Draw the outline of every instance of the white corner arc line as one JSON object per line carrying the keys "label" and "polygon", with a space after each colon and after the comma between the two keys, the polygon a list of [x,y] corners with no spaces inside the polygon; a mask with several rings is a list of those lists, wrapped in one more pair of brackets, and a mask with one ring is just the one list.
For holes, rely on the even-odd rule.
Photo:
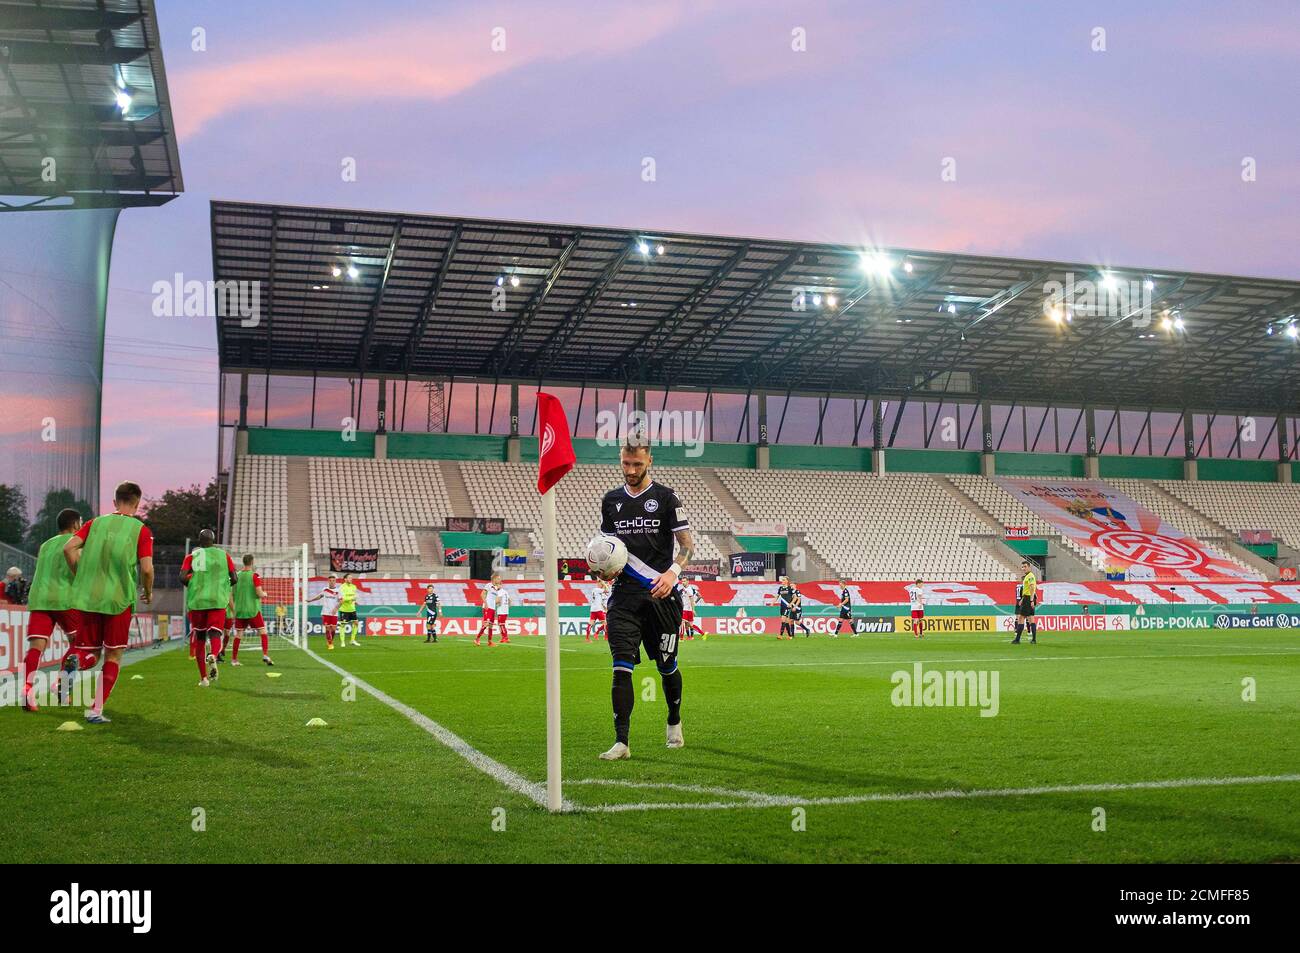
{"label": "white corner arc line", "polygon": [[931,791],[901,792],[819,797],[765,795],[753,792],[688,785],[594,779],[571,780],[564,783],[571,785],[604,785],[636,788],[673,790],[728,796],[742,800],[703,802],[647,802],[572,806],[572,811],[589,813],[612,813],[660,810],[709,810],[751,808],[848,805],[869,803],[1005,797],[1021,797],[1063,793],[1087,793],[1138,790],[1174,789],[1300,782],[1300,774],[1209,778],[1192,778],[1134,782],[1118,782],[995,789],[950,789]]}
{"label": "white corner arc line", "polygon": [[[398,712],[428,733],[475,768],[509,789],[524,796],[543,809],[547,808],[546,785],[529,781],[521,775],[475,748],[453,732],[406,704],[390,696],[308,648],[303,648],[304,652],[321,664],[344,677],[352,680],[355,685],[379,701]],[[566,800],[562,805],[562,811],[572,811],[576,807]]]}

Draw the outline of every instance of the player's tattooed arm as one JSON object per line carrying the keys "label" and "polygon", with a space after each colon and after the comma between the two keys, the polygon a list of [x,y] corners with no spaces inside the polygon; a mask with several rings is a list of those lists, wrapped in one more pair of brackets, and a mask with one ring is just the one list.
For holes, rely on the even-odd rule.
{"label": "player's tattooed arm", "polygon": [[671,592],[684,568],[689,562],[694,550],[694,544],[691,532],[687,529],[675,531],[674,535],[678,548],[678,552],[673,565],[657,577],[651,589],[651,595],[657,598],[664,598]]}
{"label": "player's tattooed arm", "polygon": [[674,535],[678,548],[678,552],[675,562],[679,568],[679,574],[690,562],[694,549],[694,542],[690,529],[677,530]]}

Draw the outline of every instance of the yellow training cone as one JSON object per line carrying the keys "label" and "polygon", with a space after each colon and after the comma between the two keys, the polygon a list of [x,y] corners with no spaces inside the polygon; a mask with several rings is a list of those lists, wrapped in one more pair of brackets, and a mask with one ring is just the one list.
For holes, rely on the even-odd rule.
{"label": "yellow training cone", "polygon": [[328,725],[322,718],[314,717],[306,723],[306,727],[324,727]]}
{"label": "yellow training cone", "polygon": [[277,678],[281,677],[282,673],[278,672],[267,672],[265,677],[272,678]]}
{"label": "yellow training cone", "polygon": [[72,721],[66,721],[58,726],[57,731],[78,731],[83,730],[83,725],[78,722]]}

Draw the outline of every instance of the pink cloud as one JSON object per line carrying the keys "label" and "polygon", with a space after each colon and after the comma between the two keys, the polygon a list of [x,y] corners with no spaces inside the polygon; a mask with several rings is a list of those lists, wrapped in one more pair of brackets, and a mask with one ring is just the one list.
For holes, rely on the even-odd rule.
{"label": "pink cloud", "polygon": [[[344,38],[277,50],[250,58],[192,69],[173,70],[171,83],[179,139],[189,138],[222,116],[267,105],[310,102],[327,114],[331,103],[408,98],[439,100],[456,95],[489,78],[540,61],[583,56],[614,57],[672,29],[690,12],[712,4],[677,2],[638,5],[594,16],[589,4],[573,2],[519,10],[503,6],[485,7],[357,32]],[[494,52],[491,45],[496,27],[504,28],[505,52]]]}

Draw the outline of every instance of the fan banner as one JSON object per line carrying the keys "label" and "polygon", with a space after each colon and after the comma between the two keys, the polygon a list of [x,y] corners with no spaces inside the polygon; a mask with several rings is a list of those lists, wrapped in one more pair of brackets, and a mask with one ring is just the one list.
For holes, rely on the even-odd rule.
{"label": "fan banner", "polygon": [[571,577],[585,578],[590,572],[589,564],[585,558],[561,558],[557,561],[558,571],[558,578],[563,579]]}
{"label": "fan banner", "polygon": [[732,553],[730,556],[731,572],[733,576],[762,576],[766,570],[766,555],[761,553]]}
{"label": "fan banner", "polygon": [[699,562],[690,562],[682,571],[681,578],[698,580],[702,579],[715,580],[720,576],[720,568],[717,563]]}
{"label": "fan banner", "polygon": [[1004,525],[1004,538],[1009,539],[1028,539],[1030,536],[1030,529],[1028,525]]}
{"label": "fan banner", "polygon": [[330,565],[332,570],[336,572],[357,573],[372,573],[377,571],[379,551],[377,548],[362,549],[354,548],[330,548]]}
{"label": "fan banner", "polygon": [[1207,547],[1101,480],[1059,481],[1002,478],[994,477],[997,484],[1057,530],[1097,557],[1108,567],[1124,571],[1127,580],[1179,580],[1194,581],[1225,577],[1258,578],[1258,573],[1246,569]]}

